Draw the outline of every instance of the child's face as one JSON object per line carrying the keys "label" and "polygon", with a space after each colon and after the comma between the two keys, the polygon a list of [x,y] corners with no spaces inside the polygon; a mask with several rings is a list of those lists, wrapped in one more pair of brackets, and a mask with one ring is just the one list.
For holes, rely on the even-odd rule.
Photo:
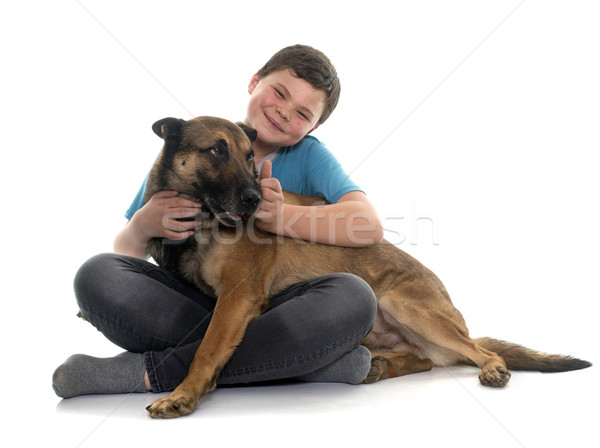
{"label": "child's face", "polygon": [[303,79],[293,76],[288,69],[274,72],[258,81],[258,75],[253,76],[249,85],[249,92],[251,96],[247,109],[246,124],[255,128],[259,134],[255,146],[262,144],[269,149],[293,145],[316,128],[316,124],[324,108],[326,96],[325,92],[317,89]]}

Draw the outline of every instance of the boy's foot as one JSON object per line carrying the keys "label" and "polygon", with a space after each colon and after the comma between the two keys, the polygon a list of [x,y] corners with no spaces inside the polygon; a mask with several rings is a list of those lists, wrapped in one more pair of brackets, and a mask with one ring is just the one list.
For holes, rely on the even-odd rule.
{"label": "boy's foot", "polygon": [[111,358],[97,358],[81,354],[77,354],[70,357],[54,371],[52,385],[55,392],[59,397],[66,398],[90,394],[108,394],[142,392],[147,392],[144,377],[146,370],[144,354],[125,352]]}
{"label": "boy's foot", "polygon": [[297,377],[300,381],[321,382],[340,382],[352,384],[360,384],[367,376],[371,367],[371,355],[369,350],[365,346],[360,346],[344,355],[329,365],[310,373]]}

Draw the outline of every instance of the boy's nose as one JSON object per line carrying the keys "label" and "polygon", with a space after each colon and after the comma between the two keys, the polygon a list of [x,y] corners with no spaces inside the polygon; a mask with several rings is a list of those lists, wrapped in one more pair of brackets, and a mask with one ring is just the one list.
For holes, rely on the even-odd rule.
{"label": "boy's nose", "polygon": [[283,120],[288,121],[289,119],[289,114],[285,108],[281,107],[280,106],[277,110],[278,113]]}

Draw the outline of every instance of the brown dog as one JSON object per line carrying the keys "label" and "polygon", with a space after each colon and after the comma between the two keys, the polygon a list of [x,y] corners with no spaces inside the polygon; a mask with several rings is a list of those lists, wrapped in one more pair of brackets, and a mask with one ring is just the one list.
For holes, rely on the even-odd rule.
{"label": "brown dog", "polygon": [[[372,367],[365,383],[459,363],[472,364],[482,369],[479,378],[482,384],[495,387],[505,386],[511,377],[508,369],[553,372],[579,369],[591,366],[589,362],[565,356],[543,354],[512,344],[488,338],[472,340],[461,314],[453,305],[441,281],[418,261],[389,243],[353,248],[320,245],[263,233],[256,229],[247,217],[256,211],[261,199],[261,192],[254,169],[252,142],[256,137],[256,130],[218,118],[201,117],[186,121],[167,117],[153,125],[154,132],[165,140],[164,147],[149,176],[145,200],[160,190],[175,190],[204,204],[205,210],[195,236],[180,244],[167,244],[158,238],[150,242],[147,252],[162,266],[177,273],[215,298],[217,302],[212,321],[192,363],[187,378],[168,396],[156,401],[147,408],[152,417],[168,418],[191,414],[202,396],[214,389],[218,375],[242,339],[248,323],[266,309],[270,297],[296,283],[324,274],[346,271],[361,277],[371,286],[378,300],[378,310],[373,329],[361,343],[372,352]],[[285,192],[285,202],[312,205],[317,200]]]}

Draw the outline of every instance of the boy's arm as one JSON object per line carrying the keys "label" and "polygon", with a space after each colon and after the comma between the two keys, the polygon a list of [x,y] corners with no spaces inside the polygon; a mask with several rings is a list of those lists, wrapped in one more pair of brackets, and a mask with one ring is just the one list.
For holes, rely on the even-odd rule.
{"label": "boy's arm", "polygon": [[339,246],[362,246],[372,244],[379,244],[383,238],[383,229],[376,211],[364,193],[360,191],[354,191],[346,194],[339,199],[337,203],[328,205],[307,207],[288,204],[284,204],[283,211],[283,235],[297,237],[310,241]]}
{"label": "boy's arm", "polygon": [[281,235],[303,239],[309,241],[341,246],[361,246],[380,243],[383,238],[383,228],[374,208],[364,193],[357,191],[350,192],[341,197],[337,203],[321,206],[301,206],[289,204],[284,204],[282,189],[277,179],[271,177],[271,166],[270,161],[265,161],[260,174],[263,197],[259,211],[255,215],[257,219],[256,224],[260,229]]}

